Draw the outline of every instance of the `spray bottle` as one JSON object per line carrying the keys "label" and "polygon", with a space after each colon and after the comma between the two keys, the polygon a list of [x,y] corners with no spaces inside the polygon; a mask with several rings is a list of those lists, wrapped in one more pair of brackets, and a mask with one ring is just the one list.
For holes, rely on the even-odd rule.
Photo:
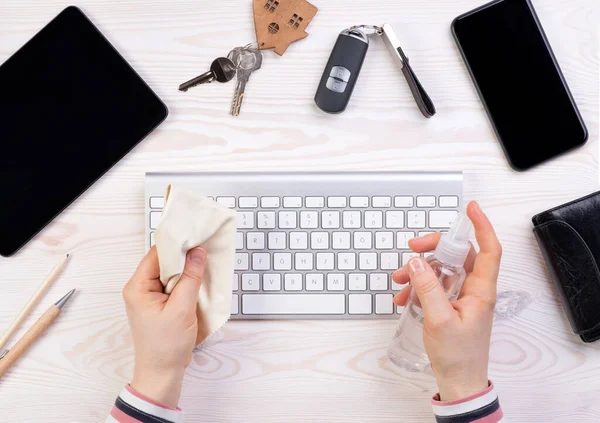
{"label": "spray bottle", "polygon": [[[437,276],[450,301],[457,299],[466,276],[464,268],[464,263],[470,251],[469,235],[472,226],[470,220],[462,214],[457,217],[448,233],[442,235],[433,255],[429,256],[427,260]],[[418,297],[413,289],[409,300],[401,316],[397,331],[388,350],[388,355],[391,361],[397,365],[411,371],[424,371],[429,365],[429,360],[423,342],[423,313]]]}

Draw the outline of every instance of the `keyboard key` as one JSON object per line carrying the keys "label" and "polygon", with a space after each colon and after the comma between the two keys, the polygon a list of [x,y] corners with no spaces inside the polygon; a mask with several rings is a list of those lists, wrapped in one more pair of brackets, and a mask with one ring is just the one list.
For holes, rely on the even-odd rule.
{"label": "keyboard key", "polygon": [[292,270],[292,260],[291,253],[275,253],[273,256],[273,270]]}
{"label": "keyboard key", "polygon": [[317,267],[316,265],[317,270],[334,270],[334,253],[317,253]]}
{"label": "keyboard key", "polygon": [[405,307],[403,306],[396,306],[396,310],[397,310],[396,312],[397,314],[401,314],[403,312]]}
{"label": "keyboard key", "polygon": [[356,253],[339,253],[338,256],[338,269],[341,270],[355,270],[356,268]]}
{"label": "keyboard key", "polygon": [[312,315],[316,314],[329,315],[340,315],[345,313],[346,296],[343,294],[326,294],[320,293],[318,294],[247,294],[242,296],[242,313],[245,315]]}
{"label": "keyboard key", "polygon": [[393,295],[391,294],[375,294],[375,310],[376,314],[393,314],[394,310]]}
{"label": "keyboard key", "polygon": [[412,229],[413,228],[425,228],[425,224],[426,212],[424,211],[407,211],[407,227]]}
{"label": "keyboard key", "polygon": [[346,229],[356,229],[361,228],[361,213],[358,211],[343,211],[343,227]]}
{"label": "keyboard key", "polygon": [[311,232],[311,249],[318,250],[329,249],[329,234],[326,232]]}
{"label": "keyboard key", "polygon": [[402,253],[402,266],[405,266],[411,258],[416,257],[417,257],[421,254],[417,253]]}
{"label": "keyboard key", "polygon": [[238,271],[244,271],[249,270],[249,254],[247,253],[236,253],[235,256],[235,270]]}
{"label": "keyboard key", "polygon": [[260,287],[259,286],[259,276],[258,274],[250,273],[246,273],[242,275],[242,291],[258,291]]}
{"label": "keyboard key", "polygon": [[459,201],[458,196],[440,196],[439,199],[439,207],[444,208],[457,208],[458,206]]}
{"label": "keyboard key", "polygon": [[349,294],[348,297],[349,314],[372,314],[372,298],[371,294]]}
{"label": "keyboard key", "polygon": [[396,270],[400,268],[399,263],[399,253],[385,252],[387,253],[381,253],[380,258],[381,259],[380,268],[383,270]]}
{"label": "keyboard key", "polygon": [[291,250],[303,250],[308,249],[308,232],[290,232],[290,237],[289,244]]}
{"label": "keyboard key", "polygon": [[236,250],[240,250],[244,248],[244,233],[242,232],[237,232],[236,235]]}
{"label": "keyboard key", "polygon": [[372,202],[373,207],[376,208],[387,208],[391,207],[392,201],[391,197],[385,196],[386,197],[379,196],[375,196],[377,197],[373,197]]}
{"label": "keyboard key", "polygon": [[237,225],[238,229],[254,229],[254,212],[244,211],[243,212],[239,211],[237,213],[236,211],[237,219]]}
{"label": "keyboard key", "polygon": [[394,236],[393,232],[376,232],[375,237],[375,249],[392,249],[394,246]]}
{"label": "keyboard key", "polygon": [[319,273],[318,274],[314,273],[306,274],[306,291],[324,291],[324,278],[323,274]]}
{"label": "keyboard key", "polygon": [[297,226],[297,212],[293,211],[279,211],[279,229],[295,229]]}
{"label": "keyboard key", "polygon": [[302,289],[302,274],[296,273],[289,273],[284,275],[285,282],[284,289],[287,291],[301,291]]}
{"label": "keyboard key", "polygon": [[417,199],[417,207],[424,208],[431,208],[435,207],[436,203],[436,197],[434,196],[418,196]]}
{"label": "keyboard key", "polygon": [[268,253],[253,253],[252,256],[252,270],[270,270],[271,266],[270,259],[270,254]]}
{"label": "keyboard key", "polygon": [[325,205],[325,198],[323,197],[306,197],[305,201],[307,209],[308,208],[323,208]]}
{"label": "keyboard key", "polygon": [[408,243],[410,239],[414,238],[416,233],[412,232],[397,232],[397,240],[396,247],[399,249],[409,249]]}
{"label": "keyboard key", "polygon": [[268,232],[268,248],[271,250],[279,250],[286,249],[286,232]]}
{"label": "keyboard key", "polygon": [[340,250],[346,250],[351,248],[351,236],[350,232],[334,232],[332,235],[332,243],[333,249]]}
{"label": "keyboard key", "polygon": [[258,198],[256,197],[240,197],[239,200],[239,208],[257,208],[258,206]]}
{"label": "keyboard key", "polygon": [[150,229],[157,229],[158,226],[160,222],[162,212],[150,212]]}
{"label": "keyboard key", "polygon": [[431,234],[435,233],[436,232],[426,231],[420,231],[418,234],[419,237],[421,237]]}
{"label": "keyboard key", "polygon": [[281,276],[282,275],[273,273],[274,274],[264,274],[263,277],[263,290],[266,291],[280,291],[281,289]]}
{"label": "keyboard key", "polygon": [[395,196],[394,201],[395,207],[400,208],[406,208],[413,207],[414,204],[413,197],[409,196]]}
{"label": "keyboard key", "polygon": [[387,291],[388,287],[388,275],[385,273],[371,273],[369,276],[369,289],[372,291]]}
{"label": "keyboard key", "polygon": [[371,229],[373,228],[377,229],[383,227],[383,212],[381,211],[366,211],[365,214],[365,228]]}
{"label": "keyboard key", "polygon": [[276,227],[275,218],[275,211],[270,211],[266,212],[257,212],[257,227],[260,229],[273,229]]}
{"label": "keyboard key", "polygon": [[347,207],[347,201],[346,197],[328,197],[328,207],[333,208],[343,208]]}
{"label": "keyboard key", "polygon": [[391,289],[394,291],[399,291],[405,288],[410,285],[408,283],[403,285],[398,284],[392,280],[391,283]]}
{"label": "keyboard key", "polygon": [[330,211],[328,212],[322,212],[322,217],[321,225],[323,229],[335,229],[340,228],[340,211]]}
{"label": "keyboard key", "polygon": [[377,269],[377,253],[360,253],[359,256],[359,269],[362,270],[373,270]]}
{"label": "keyboard key", "polygon": [[348,289],[351,291],[365,291],[367,288],[367,282],[366,274],[362,273],[352,273],[348,275]]}
{"label": "keyboard key", "polygon": [[236,201],[235,197],[217,197],[216,202],[226,207],[231,208],[235,208],[236,206]]}
{"label": "keyboard key", "polygon": [[300,214],[300,228],[305,229],[318,229],[318,211],[301,211]]}
{"label": "keyboard key", "polygon": [[279,197],[261,197],[261,207],[264,208],[279,208],[280,206],[280,201]]}
{"label": "keyboard key", "polygon": [[302,197],[284,197],[283,200],[283,207],[286,208],[301,208],[302,206]]}
{"label": "keyboard key", "polygon": [[457,211],[451,210],[453,211],[429,211],[429,224],[431,228],[450,228],[452,224],[458,215]]}
{"label": "keyboard key", "polygon": [[231,313],[232,315],[236,315],[239,314],[239,297],[237,294],[233,294],[232,297],[231,309]]}
{"label": "keyboard key", "polygon": [[350,207],[355,208],[365,208],[369,207],[369,197],[363,196],[361,197],[350,197]]}
{"label": "keyboard key", "polygon": [[341,273],[328,273],[327,276],[327,290],[332,291],[345,291],[345,274]]}
{"label": "keyboard key", "polygon": [[264,232],[248,232],[246,238],[246,244],[248,250],[263,250],[265,247],[265,236]]}
{"label": "keyboard key", "polygon": [[295,270],[313,270],[313,253],[296,253],[295,256]]}
{"label": "keyboard key", "polygon": [[239,274],[234,274],[232,280],[232,291],[238,291],[239,289]]}
{"label": "keyboard key", "polygon": [[404,228],[404,211],[386,211],[386,227],[390,229],[399,229]]}
{"label": "keyboard key", "polygon": [[151,232],[150,235],[150,247],[153,247],[155,244],[155,232]]}
{"label": "keyboard key", "polygon": [[372,247],[372,236],[371,232],[355,232],[354,235],[354,248],[357,249],[371,249]]}
{"label": "keyboard key", "polygon": [[150,208],[155,209],[160,209],[164,208],[164,197],[151,197],[149,201],[150,205]]}

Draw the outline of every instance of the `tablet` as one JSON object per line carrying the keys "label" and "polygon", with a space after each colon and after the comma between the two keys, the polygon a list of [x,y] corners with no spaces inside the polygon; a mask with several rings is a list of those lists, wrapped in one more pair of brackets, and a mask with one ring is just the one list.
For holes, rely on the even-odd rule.
{"label": "tablet", "polygon": [[125,155],[166,118],[168,111],[165,105],[82,12],[77,7],[69,7],[63,11],[0,67],[0,256],[12,255]]}

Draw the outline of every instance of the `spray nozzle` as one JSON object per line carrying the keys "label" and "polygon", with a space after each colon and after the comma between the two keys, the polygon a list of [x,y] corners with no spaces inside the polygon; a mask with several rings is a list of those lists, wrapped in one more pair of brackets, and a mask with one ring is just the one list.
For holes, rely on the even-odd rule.
{"label": "spray nozzle", "polygon": [[466,216],[462,214],[458,214],[448,233],[442,235],[434,253],[437,259],[446,264],[456,267],[462,267],[468,255],[470,248],[469,238],[472,225],[470,219]]}

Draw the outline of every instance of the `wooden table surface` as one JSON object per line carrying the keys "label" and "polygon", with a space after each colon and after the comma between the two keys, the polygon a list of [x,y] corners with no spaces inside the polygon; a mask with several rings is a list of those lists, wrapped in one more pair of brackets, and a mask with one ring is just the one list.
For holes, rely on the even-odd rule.
{"label": "wooden table surface", "polygon": [[[496,320],[492,337],[490,375],[497,385],[505,413],[514,422],[600,422],[600,343],[585,346],[571,331],[531,231],[531,215],[593,191],[598,185],[599,86],[598,3],[594,0],[534,0],[541,21],[590,132],[590,142],[582,148],[523,174],[509,169],[450,34],[450,23],[455,16],[481,4],[483,0],[406,0],[390,2],[314,0],[320,11],[308,28],[309,37],[292,45],[282,58],[265,51],[262,69],[251,77],[241,116],[234,118],[228,115],[234,84],[210,84],[181,94],[178,84],[206,70],[213,59],[253,40],[251,0],[207,1],[80,0],[79,5],[170,108],[170,118],[12,259],[1,259],[0,332],[6,328],[62,254],[74,253],[65,271],[20,330],[19,337],[49,305],[75,286],[79,291],[55,325],[0,382],[0,422],[103,422],[118,392],[132,378],[133,348],[120,291],[144,253],[144,173],[148,171],[184,171],[465,170],[465,198],[479,200],[495,225],[505,250],[498,290],[527,292],[534,301],[517,317]],[[189,422],[353,422],[432,422],[429,400],[436,390],[432,374],[408,374],[393,368],[384,353],[396,326],[393,321],[228,322],[219,339],[195,355],[185,381],[181,404]],[[352,24],[392,23],[421,81],[435,102],[439,114],[427,121],[420,115],[406,83],[380,41],[373,42],[348,110],[339,116],[324,115],[313,103],[314,92],[338,32]],[[0,5],[0,62],[4,61],[70,2],[59,0],[1,0]]]}

